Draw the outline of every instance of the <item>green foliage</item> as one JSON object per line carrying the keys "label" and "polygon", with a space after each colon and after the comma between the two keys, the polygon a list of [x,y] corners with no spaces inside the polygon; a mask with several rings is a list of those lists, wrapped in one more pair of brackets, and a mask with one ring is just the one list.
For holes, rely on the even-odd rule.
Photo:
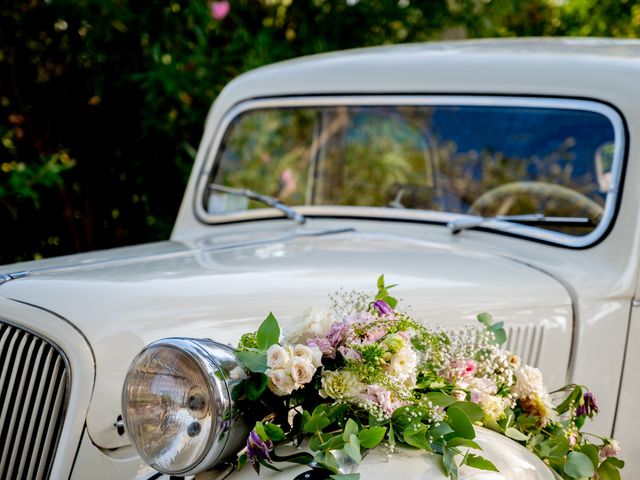
{"label": "green foliage", "polygon": [[[4,240],[0,263],[167,238],[175,218],[209,106],[225,84],[240,73],[273,62],[302,55],[361,46],[442,39],[528,35],[579,35],[637,37],[640,33],[640,7],[636,2],[584,0],[509,0],[489,2],[462,0],[439,2],[361,0],[353,6],[344,0],[284,1],[230,0],[230,14],[220,21],[212,17],[208,0],[179,0],[147,4],[126,0],[18,0],[6,3],[0,13],[0,225],[17,233]],[[371,173],[392,177],[399,151]]]}

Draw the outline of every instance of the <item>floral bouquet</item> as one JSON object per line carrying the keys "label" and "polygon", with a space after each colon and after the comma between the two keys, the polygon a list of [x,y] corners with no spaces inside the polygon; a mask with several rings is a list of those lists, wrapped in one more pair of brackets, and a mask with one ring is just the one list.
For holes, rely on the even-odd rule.
{"label": "floral bouquet", "polygon": [[[255,333],[244,334],[238,346],[238,358],[251,373],[234,393],[246,417],[256,422],[238,459],[239,469],[249,461],[259,474],[260,466],[277,469],[274,463],[284,461],[304,464],[326,471],[326,479],[351,480],[360,478],[349,465],[357,467],[366,451],[382,444],[391,451],[401,443],[440,456],[443,472],[451,479],[457,479],[459,466],[498,471],[493,463],[483,457],[475,438],[474,426],[482,426],[505,435],[531,450],[561,477],[567,479],[589,478],[620,479],[619,469],[625,464],[617,458],[621,448],[616,441],[581,432],[584,421],[598,413],[596,398],[584,386],[570,385],[549,394],[538,369],[522,363],[518,356],[503,349],[506,338],[502,323],[494,323],[488,313],[478,315],[479,324],[454,333],[429,328],[399,309],[381,275],[375,297],[359,292],[340,292],[331,296],[331,311],[312,310],[306,319],[281,333],[277,320],[271,313]],[[303,451],[286,456],[277,455],[275,446],[287,443],[298,445],[306,438],[310,453]]]}

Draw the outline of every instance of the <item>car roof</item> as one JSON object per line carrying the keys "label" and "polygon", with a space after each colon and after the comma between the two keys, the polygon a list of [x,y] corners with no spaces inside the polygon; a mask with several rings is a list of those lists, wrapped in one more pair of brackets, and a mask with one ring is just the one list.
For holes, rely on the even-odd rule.
{"label": "car roof", "polygon": [[425,93],[514,94],[588,97],[614,103],[618,96],[636,97],[640,71],[640,41],[593,38],[523,38],[517,39],[494,39],[380,46],[315,55],[282,62],[259,68],[239,76],[226,87],[216,101],[219,114],[246,99],[296,95],[411,93]]}

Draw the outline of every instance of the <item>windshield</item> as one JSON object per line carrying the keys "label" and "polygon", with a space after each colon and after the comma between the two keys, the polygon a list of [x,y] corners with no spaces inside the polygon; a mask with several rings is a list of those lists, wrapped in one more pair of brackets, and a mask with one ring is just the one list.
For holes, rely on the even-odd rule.
{"label": "windshield", "polygon": [[[245,111],[231,122],[221,143],[210,182],[236,188],[245,188],[275,197],[289,206],[327,206],[376,207],[479,215],[484,217],[535,214],[556,217],[579,217],[589,220],[575,225],[541,225],[537,227],[576,236],[588,235],[602,220],[608,192],[612,189],[612,166],[616,157],[615,134],[611,119],[599,112],[569,108],[524,106],[448,105],[330,106],[273,108]],[[205,198],[205,208],[210,215],[226,215],[266,206],[244,198],[211,191]]]}

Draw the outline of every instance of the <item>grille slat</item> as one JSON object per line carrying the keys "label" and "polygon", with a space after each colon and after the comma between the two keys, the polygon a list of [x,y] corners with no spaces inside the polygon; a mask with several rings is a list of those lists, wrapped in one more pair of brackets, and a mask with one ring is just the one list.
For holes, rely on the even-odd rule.
{"label": "grille slat", "polygon": [[66,410],[68,373],[65,361],[60,352],[49,342],[27,331],[0,321],[0,436],[2,447],[0,451],[0,479],[33,480],[47,480],[52,465]]}

